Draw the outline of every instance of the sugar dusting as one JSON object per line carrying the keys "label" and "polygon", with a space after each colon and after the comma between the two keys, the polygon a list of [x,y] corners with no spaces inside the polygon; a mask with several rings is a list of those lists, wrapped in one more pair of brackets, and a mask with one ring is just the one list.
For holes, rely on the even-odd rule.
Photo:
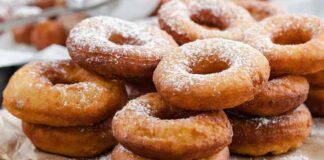
{"label": "sugar dusting", "polygon": [[[183,35],[190,34],[187,32],[194,32],[195,27],[197,24],[191,20],[191,15],[199,15],[202,11],[209,10],[216,17],[221,17],[225,23],[229,25],[229,28],[237,28],[232,30],[238,34],[250,26],[250,24],[254,22],[253,18],[249,14],[248,12],[241,8],[228,1],[214,0],[197,0],[183,1],[177,0],[166,3],[162,6],[159,12],[159,19],[160,19],[171,28],[171,30],[176,32],[178,34]],[[221,32],[225,37],[225,35],[229,36],[228,31],[210,30],[204,30],[196,32],[203,37],[203,32],[207,32],[210,34],[215,34],[220,36]],[[188,26],[191,26],[191,30],[188,31]]]}
{"label": "sugar dusting", "polygon": [[46,88],[49,94],[59,95],[59,100],[63,108],[72,105],[76,107],[84,109],[93,105],[99,102],[102,94],[108,91],[107,89],[100,85],[92,81],[87,80],[78,82],[74,82],[71,84],[55,84],[51,81],[51,77],[58,77],[64,81],[68,81],[70,75],[72,77],[70,70],[76,70],[80,69],[80,71],[86,71],[73,64],[69,61],[55,61],[51,62],[37,62],[29,65],[32,69],[28,71],[28,75],[31,79],[29,83],[28,82],[28,87],[32,87],[36,89],[42,89]]}
{"label": "sugar dusting", "polygon": [[[210,86],[214,91],[214,95],[221,94],[217,89],[217,85],[224,84],[228,78],[232,78],[237,80],[242,79],[243,76],[247,76],[244,78],[252,81],[262,79],[266,79],[268,78],[266,74],[258,74],[268,63],[264,57],[256,50],[242,43],[223,39],[210,39],[208,40],[198,40],[181,46],[181,53],[168,56],[162,61],[158,67],[159,72],[163,72],[159,76],[161,75],[160,86],[167,88],[171,88],[175,91],[189,91],[190,88],[196,88],[202,86]],[[189,65],[194,65],[202,61],[210,60],[210,57],[217,57],[220,61],[227,62],[230,67],[222,72],[203,75],[196,74],[192,74]],[[215,82],[213,78],[214,76],[221,77],[219,82]],[[227,77],[230,75],[236,75],[235,77]],[[238,77],[236,73],[243,75]]]}
{"label": "sugar dusting", "polygon": [[[318,17],[302,14],[282,14],[284,15],[279,15],[268,18],[255,25],[249,29],[245,32],[244,41],[259,50],[266,55],[271,55],[271,57],[277,57],[281,54],[280,50],[287,54],[292,54],[296,52],[290,51],[293,49],[287,50],[288,49],[279,50],[279,48],[284,46],[276,44],[272,41],[273,36],[275,35],[279,36],[288,31],[294,29],[298,29],[305,32],[310,31],[315,34],[319,30],[324,30],[324,26],[319,23],[322,23]],[[297,46],[299,45],[294,45]]]}
{"label": "sugar dusting", "polygon": [[[146,54],[142,56],[149,57],[161,57],[161,54],[163,54],[171,47],[169,46],[174,46],[169,39],[162,35],[162,31],[155,27],[143,25],[138,25],[138,24],[125,21],[115,18],[100,16],[99,17],[95,17],[84,20],[72,29],[69,37],[71,44],[70,46],[68,42],[68,48],[73,51],[78,50],[85,50],[89,52],[94,52],[99,50],[103,54],[116,53],[120,54],[113,54],[116,63],[118,63],[120,57],[131,53],[135,53],[139,55]],[[119,45],[109,41],[109,37],[115,34],[121,35],[124,38],[128,39],[139,45]],[[143,49],[149,50],[149,52],[143,52]]]}

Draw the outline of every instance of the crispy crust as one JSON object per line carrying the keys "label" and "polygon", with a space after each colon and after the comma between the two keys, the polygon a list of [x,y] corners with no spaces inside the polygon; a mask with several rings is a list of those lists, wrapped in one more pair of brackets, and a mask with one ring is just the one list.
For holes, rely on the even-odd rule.
{"label": "crispy crust", "polygon": [[260,21],[268,17],[276,15],[283,12],[271,3],[267,1],[253,0],[232,0],[234,3],[246,9],[251,15],[255,20]]}
{"label": "crispy crust", "polygon": [[63,26],[59,23],[53,20],[47,20],[36,24],[35,24],[31,33],[31,43],[39,50],[43,49],[53,44],[65,45],[65,41],[67,37],[66,31],[65,30]]}
{"label": "crispy crust", "polygon": [[227,108],[232,108],[252,99],[267,82],[269,77],[270,68],[267,60],[260,52],[245,44],[229,40],[221,39],[206,39],[204,40],[199,40],[184,45],[180,47],[180,52],[168,55],[164,57],[157,67],[154,73],[153,78],[154,83],[158,92],[166,102],[180,108],[194,110],[215,110]]}
{"label": "crispy crust", "polygon": [[[112,152],[111,156],[112,160],[153,160],[151,159],[137,155],[134,153],[128,150],[121,145],[119,143],[114,149]],[[213,155],[207,158],[202,158],[197,160],[229,160],[229,157],[230,155],[228,147],[223,148],[220,152],[216,153]]]}
{"label": "crispy crust", "polygon": [[223,111],[216,111],[208,113],[196,113],[183,110],[168,106],[157,93],[150,93],[130,101],[122,110],[117,112],[113,119],[112,126],[113,130],[113,134],[120,144],[137,154],[143,156],[150,158],[173,160],[182,159],[191,159],[205,157],[218,152],[231,143],[232,130],[226,115]]}
{"label": "crispy crust", "polygon": [[15,116],[27,122],[52,126],[78,126],[91,125],[99,122],[111,115],[125,103],[127,97],[125,87],[119,82],[115,80],[111,80],[107,81],[102,78],[83,69],[70,61],[58,61],[54,62],[38,62],[30,63],[21,68],[13,75],[4,91],[4,106]]}
{"label": "crispy crust", "polygon": [[[270,63],[271,69],[271,74],[278,75],[287,74],[300,75],[304,75],[318,72],[324,69],[324,21],[318,17],[300,14],[281,14],[267,18],[246,31],[244,41],[248,44],[257,49],[266,56]],[[297,64],[303,64],[301,65],[295,65]]]}
{"label": "crispy crust", "polygon": [[259,94],[257,94],[253,100],[245,103],[233,109],[238,110],[251,115],[260,116],[273,116],[280,115],[297,107],[303,103],[306,99],[308,94],[309,89],[309,85],[307,80],[303,77],[299,76],[285,76],[270,80],[267,84],[262,90]]}
{"label": "crispy crust", "polygon": [[125,21],[120,19],[109,17],[99,16],[101,17],[93,17],[82,21],[72,29],[66,43],[70,55],[73,60],[81,66],[87,69],[109,78],[113,77],[134,78],[151,77],[156,66],[164,55],[173,53],[178,46],[171,36],[157,27],[143,25],[139,25],[135,23]]}
{"label": "crispy crust", "polygon": [[116,141],[112,134],[111,129],[111,118],[110,118],[100,123],[92,126],[78,127],[53,127],[42,125],[34,124],[26,122],[22,122],[22,126],[23,130],[26,135],[36,147],[42,150],[47,152],[54,153],[66,156],[77,157],[92,157],[104,152],[108,149],[113,147],[116,143]]}
{"label": "crispy crust", "polygon": [[319,87],[324,88],[324,70],[316,73],[315,73],[307,75],[306,76],[306,77],[311,85],[315,87]]}
{"label": "crispy crust", "polygon": [[[164,30],[168,32],[179,44],[182,44],[197,40],[197,39],[218,38],[222,38],[234,40],[241,40],[243,37],[243,31],[250,27],[255,21],[246,10],[236,5],[229,1],[215,0],[211,1],[191,0],[173,0],[163,4],[158,14],[160,27]],[[210,27],[207,25],[200,25],[205,23],[214,26],[219,26],[217,27]]]}
{"label": "crispy crust", "polygon": [[305,105],[301,105],[301,106],[294,110],[283,115],[275,117],[263,118],[254,118],[241,115],[233,115],[229,114],[230,121],[233,127],[234,135],[232,144],[230,146],[230,151],[234,153],[253,156],[259,156],[264,155],[270,153],[276,155],[282,154],[287,152],[292,149],[298,148],[306,138],[310,135],[312,122],[312,118],[309,111]]}
{"label": "crispy crust", "polygon": [[317,116],[324,116],[324,89],[322,88],[311,88],[309,94],[309,95],[305,103],[307,103],[306,104],[312,113],[313,114]]}

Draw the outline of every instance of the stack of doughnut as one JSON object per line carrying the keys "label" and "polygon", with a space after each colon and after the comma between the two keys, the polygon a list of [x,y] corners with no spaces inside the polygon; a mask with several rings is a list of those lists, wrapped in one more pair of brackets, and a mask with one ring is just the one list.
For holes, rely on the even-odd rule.
{"label": "stack of doughnut", "polygon": [[111,127],[111,121],[114,113],[124,105],[126,101],[126,91],[122,83],[116,80],[107,80],[99,76],[85,70],[70,60],[50,62],[33,62],[24,66],[13,75],[4,92],[4,105],[9,112],[22,120],[22,127],[25,134],[38,149],[52,153],[75,157],[91,157],[99,154],[114,146],[116,141],[112,134]]}
{"label": "stack of doughnut", "polygon": [[111,153],[112,160],[228,160],[231,153],[251,156],[274,155],[282,154],[301,146],[311,132],[312,118],[310,112],[304,103],[307,97],[311,83],[311,93],[307,101],[312,111],[319,112],[323,99],[323,89],[324,52],[324,23],[319,17],[297,14],[285,14],[267,1],[219,0],[165,0],[158,12],[159,27],[136,22],[130,22],[113,17],[101,16],[85,19],[73,27],[68,36],[66,44],[71,60],[48,62],[34,62],[26,65],[16,72],[10,80],[4,92],[4,105],[8,111],[22,120],[23,131],[38,149],[49,152],[71,157],[91,157],[104,153],[115,146]]}
{"label": "stack of doughnut", "polygon": [[[41,50],[53,44],[65,45],[65,42],[68,36],[70,30],[79,22],[84,19],[88,17],[86,13],[81,12],[75,13],[53,17],[46,19],[41,19],[37,22],[21,26],[13,27],[11,31],[13,38],[16,43],[20,43],[32,45],[38,50]],[[52,6],[49,5],[54,5],[54,6],[58,5],[64,1],[60,1],[46,0],[40,0],[34,3],[35,6],[22,6],[11,8],[9,8],[6,14],[6,20],[25,18],[31,16],[37,15],[42,13],[42,9]]]}

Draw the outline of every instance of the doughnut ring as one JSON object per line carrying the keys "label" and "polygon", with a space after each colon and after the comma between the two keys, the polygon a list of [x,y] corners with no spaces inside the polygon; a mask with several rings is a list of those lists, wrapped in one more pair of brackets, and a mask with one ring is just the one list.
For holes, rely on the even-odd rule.
{"label": "doughnut ring", "polygon": [[324,89],[319,89],[321,88],[315,89],[316,88],[311,88],[309,94],[309,95],[305,103],[310,110],[313,115],[322,116],[324,116]]}
{"label": "doughnut ring", "polygon": [[93,126],[77,127],[53,127],[25,122],[22,122],[22,126],[23,130],[26,135],[36,147],[42,150],[47,152],[54,153],[66,156],[77,157],[92,157],[102,153],[108,149],[113,147],[116,143],[111,131],[111,118]]}
{"label": "doughnut ring", "polygon": [[[114,149],[112,152],[111,156],[111,160],[153,160],[151,159],[137,155],[134,153],[128,150],[121,145],[119,143]],[[197,159],[200,160],[229,160],[229,157],[230,155],[228,147],[226,147],[219,152],[209,157],[205,158]]]}
{"label": "doughnut ring", "polygon": [[154,73],[153,78],[154,83],[158,92],[166,102],[176,107],[192,110],[215,110],[234,107],[252,99],[267,82],[269,77],[270,68],[267,60],[260,52],[249,46],[240,42],[222,39],[207,39],[203,40],[199,40],[184,45],[180,47],[180,52],[168,55],[164,57],[157,67]]}
{"label": "doughnut ring", "polygon": [[160,95],[156,93],[150,93],[130,101],[122,110],[118,111],[114,117],[112,122],[113,134],[119,143],[136,154],[146,157],[156,159],[176,160],[179,159],[196,159],[214,154],[220,151],[231,143],[232,130],[225,113],[221,110],[208,113],[199,113],[187,111],[168,106],[162,99]]}
{"label": "doughnut ring", "polygon": [[309,85],[307,80],[303,77],[299,76],[283,76],[285,77],[280,77],[270,80],[262,90],[259,94],[257,94],[253,100],[245,103],[235,108],[235,109],[251,115],[258,116],[275,116],[280,115],[286,112],[294,109],[302,104],[306,100],[308,93],[309,89]]}
{"label": "doughnut ring", "polygon": [[274,155],[277,155],[285,153],[292,149],[298,148],[306,138],[310,135],[312,122],[312,118],[310,113],[306,106],[303,104],[292,111],[280,116],[275,117],[263,118],[255,118],[249,117],[242,115],[229,115],[230,121],[233,127],[234,134],[233,141],[229,147],[232,154],[233,153],[254,156],[259,156],[264,155],[270,153]]}
{"label": "doughnut ring", "polygon": [[173,51],[177,46],[176,42],[165,32],[156,27],[144,25],[139,25],[135,23],[128,22],[115,18],[101,16],[86,19],[81,22],[71,30],[67,43],[68,50],[72,59],[81,66],[89,70],[109,78],[114,77],[133,78],[144,77],[148,77],[152,76],[154,69],[162,57],[167,54],[173,53]]}
{"label": "doughnut ring", "polygon": [[314,86],[324,88],[324,70],[321,71],[313,74],[306,75],[306,77],[310,84]]}
{"label": "doughnut ring", "polygon": [[75,64],[71,61],[65,60],[66,61],[44,62],[36,62],[30,63],[21,68],[13,75],[4,91],[4,106],[15,116],[27,122],[52,126],[80,126],[91,125],[99,122],[111,115],[119,108],[124,105],[127,97],[125,87],[119,82],[115,80],[111,80],[107,81],[100,77],[83,69]]}
{"label": "doughnut ring", "polygon": [[167,31],[179,44],[182,44],[197,40],[197,39],[218,38],[222,38],[234,40],[242,40],[243,36],[243,31],[250,27],[255,21],[246,10],[240,7],[229,1],[217,0],[173,0],[163,4],[158,14],[160,26],[163,30]]}
{"label": "doughnut ring", "polygon": [[234,3],[246,9],[251,15],[255,20],[260,21],[268,17],[276,15],[281,13],[283,12],[271,3],[267,1],[253,0],[232,0]]}
{"label": "doughnut ring", "polygon": [[34,25],[32,30],[30,34],[31,42],[38,50],[41,50],[53,44],[55,44],[64,45],[66,40],[67,36],[66,32],[63,26],[58,22],[54,20],[47,20],[42,22],[41,22]]}
{"label": "doughnut ring", "polygon": [[[258,24],[246,31],[244,41],[248,44],[262,52],[266,56],[270,63],[272,73],[277,75],[284,74],[310,74],[324,70],[324,23],[320,18],[301,14],[285,14],[283,15],[278,15],[270,17],[262,21]],[[295,65],[297,64],[303,64],[301,65]]]}

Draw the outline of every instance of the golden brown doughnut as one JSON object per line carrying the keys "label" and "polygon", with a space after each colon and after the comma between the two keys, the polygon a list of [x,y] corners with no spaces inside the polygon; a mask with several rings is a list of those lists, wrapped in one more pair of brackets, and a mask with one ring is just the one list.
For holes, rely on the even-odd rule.
{"label": "golden brown doughnut", "polygon": [[66,0],[33,0],[36,2],[34,2],[36,6],[46,9],[46,8],[55,7],[62,6],[66,6]]}
{"label": "golden brown doughnut", "polygon": [[53,44],[65,45],[65,41],[67,36],[64,28],[61,24],[54,20],[46,20],[35,25],[31,33],[31,41],[34,46],[39,50],[43,49]]}
{"label": "golden brown doughnut", "polygon": [[242,115],[233,115],[229,114],[230,121],[233,127],[234,134],[232,144],[231,142],[230,149],[231,153],[244,154],[242,155],[258,156],[265,155],[269,153],[276,155],[282,154],[287,152],[292,149],[298,148],[306,138],[310,135],[312,123],[312,118],[310,112],[304,104],[292,111],[280,116],[265,118],[257,118],[249,117]]}
{"label": "golden brown doughnut", "polygon": [[92,126],[68,127],[53,127],[25,122],[22,122],[22,126],[23,130],[26,135],[36,147],[42,150],[47,152],[54,153],[66,156],[77,157],[91,157],[95,156],[104,152],[108,149],[113,147],[116,143],[116,141],[112,134],[111,129],[111,118]]}
{"label": "golden brown doughnut", "polygon": [[197,39],[218,38],[222,38],[234,40],[242,40],[243,36],[243,31],[250,27],[255,21],[246,10],[240,7],[229,1],[219,0],[173,0],[163,4],[158,14],[160,26],[163,30],[167,31],[179,44],[182,44],[197,40]]}
{"label": "golden brown doughnut", "polygon": [[304,74],[302,75],[318,72],[324,69],[324,22],[318,17],[300,14],[284,14],[282,15],[278,15],[267,18],[248,30],[245,35],[244,41],[253,47],[261,51],[266,56],[270,63],[272,74]]}
{"label": "golden brown doughnut", "polygon": [[309,83],[315,87],[319,87],[324,88],[324,70],[321,71],[316,73],[315,73],[307,75],[306,76],[307,80],[308,78]]}
{"label": "golden brown doughnut", "polygon": [[[16,43],[23,43],[30,44],[31,42],[31,33],[34,27],[35,23],[31,23],[29,24],[25,24],[27,25],[13,27],[11,30],[13,37]],[[25,18],[30,16],[34,16],[40,14],[41,14],[42,10],[40,8],[33,6],[16,6],[10,10],[10,12],[7,18],[10,19],[18,19]],[[1,7],[0,10],[2,9]]]}
{"label": "golden brown doughnut", "polygon": [[260,52],[249,46],[240,42],[222,39],[207,39],[203,40],[199,40],[184,45],[180,47],[180,51],[174,54],[170,54],[164,57],[157,67],[154,73],[153,78],[154,83],[158,92],[163,98],[167,102],[172,105],[181,108],[193,110],[215,110],[234,107],[254,98],[261,88],[268,81],[270,69],[268,62],[264,56]]}
{"label": "golden brown doughnut", "polygon": [[34,24],[27,24],[29,25],[20,26],[12,28],[11,31],[15,42],[18,43],[23,43],[30,44],[31,42],[31,33],[34,27]]}
{"label": "golden brown doughnut", "polygon": [[122,110],[118,111],[114,117],[112,122],[113,134],[117,141],[126,148],[139,155],[150,158],[170,160],[187,159],[192,159],[206,157],[218,152],[231,143],[232,130],[226,115],[223,111],[215,111],[207,113],[199,113],[186,111],[169,106],[163,101],[161,96],[156,93],[150,93],[130,101]]}
{"label": "golden brown doughnut", "polygon": [[67,41],[67,45],[71,58],[76,62],[83,67],[106,77],[121,77],[128,78],[151,77],[156,66],[162,57],[167,54],[172,54],[177,46],[176,42],[168,34],[156,27],[141,25],[110,17],[99,16],[86,19],[77,25],[71,32]]}
{"label": "golden brown doughnut", "polygon": [[4,91],[3,105],[15,116],[27,122],[52,126],[80,126],[91,125],[99,122],[111,115],[125,103],[126,97],[126,92],[124,86],[119,82],[115,80],[106,80],[101,77],[87,71],[78,66],[70,61],[43,62],[33,62],[26,65],[17,71],[11,78]]}
{"label": "golden brown doughnut", "polygon": [[[111,156],[111,160],[152,160],[152,159],[144,157],[137,155],[134,153],[128,150],[121,145],[119,143],[114,149],[112,152]],[[207,158],[201,158],[197,160],[229,160],[229,157],[230,155],[228,147],[226,147],[219,152]]]}
{"label": "golden brown doughnut", "polygon": [[268,82],[261,92],[256,95],[254,99],[239,106],[234,109],[251,115],[260,116],[273,116],[280,115],[295,108],[299,106],[306,100],[308,93],[309,89],[309,85],[307,80],[303,77],[299,76],[285,76],[281,77],[275,78]]}
{"label": "golden brown doughnut", "polygon": [[282,13],[282,11],[275,6],[270,2],[266,1],[254,0],[232,0],[234,3],[246,9],[251,15],[255,20],[260,21],[268,17]]}
{"label": "golden brown doughnut", "polygon": [[311,88],[307,99],[305,103],[306,103],[307,107],[309,108],[313,115],[320,116],[324,116],[324,89],[322,88]]}

